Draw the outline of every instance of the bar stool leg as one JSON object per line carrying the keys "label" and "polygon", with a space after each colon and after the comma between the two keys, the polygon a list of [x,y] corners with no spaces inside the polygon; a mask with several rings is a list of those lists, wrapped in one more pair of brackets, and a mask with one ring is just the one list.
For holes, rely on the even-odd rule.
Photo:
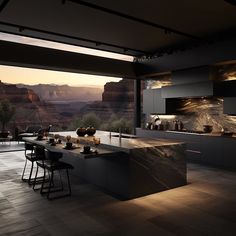
{"label": "bar stool leg", "polygon": [[68,169],[66,169],[67,177],[69,190],[69,195],[71,195],[71,187],[70,180],[69,176]]}
{"label": "bar stool leg", "polygon": [[61,170],[59,170],[59,173],[61,186],[62,192],[64,189],[64,187],[61,175]]}
{"label": "bar stool leg", "polygon": [[[43,191],[45,182],[45,178],[46,172],[45,167],[44,170],[43,178],[40,191],[40,194],[43,194]],[[49,177],[50,179],[50,176]]]}
{"label": "bar stool leg", "polygon": [[51,174],[49,185],[48,191],[47,194],[47,198],[50,199],[49,196],[51,192],[51,189],[53,181],[54,175],[54,171],[52,171]]}
{"label": "bar stool leg", "polygon": [[25,161],[24,170],[23,168],[22,179],[21,177],[22,181],[26,181],[26,179],[24,179],[24,176],[27,163],[27,158]]}
{"label": "bar stool leg", "polygon": [[37,190],[35,188],[37,176],[38,174],[38,164],[37,167],[34,180],[33,185],[33,190]]}
{"label": "bar stool leg", "polygon": [[31,168],[29,177],[28,182],[29,186],[31,183],[31,179],[34,166],[34,162],[31,162]]}

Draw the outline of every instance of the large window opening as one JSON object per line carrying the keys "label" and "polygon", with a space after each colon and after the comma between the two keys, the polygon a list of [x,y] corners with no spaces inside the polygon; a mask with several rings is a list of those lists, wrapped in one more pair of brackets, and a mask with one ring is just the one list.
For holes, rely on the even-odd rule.
{"label": "large window opening", "polygon": [[0,102],[7,100],[15,107],[15,113],[12,119],[8,121],[6,127],[10,132],[14,138],[16,128],[22,130],[26,129],[29,125],[40,125],[44,128],[51,124],[54,131],[74,130],[79,127],[84,127],[93,126],[97,129],[111,131],[117,131],[121,128],[123,133],[133,133],[134,106],[133,103],[134,84],[133,80],[122,78],[89,75],[72,73],[33,69],[9,66],[0,66]]}

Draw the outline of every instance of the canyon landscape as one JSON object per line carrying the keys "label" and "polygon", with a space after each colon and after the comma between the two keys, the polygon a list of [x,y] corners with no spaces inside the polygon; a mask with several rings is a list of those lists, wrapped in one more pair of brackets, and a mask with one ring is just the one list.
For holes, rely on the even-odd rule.
{"label": "canyon landscape", "polygon": [[46,126],[52,124],[55,130],[65,130],[71,127],[73,120],[84,115],[91,113],[95,113],[98,118],[102,120],[110,119],[114,114],[119,118],[123,118],[132,122],[133,118],[133,80],[122,79],[118,82],[110,82],[104,85],[104,89],[87,87],[74,87],[66,85],[44,84],[33,85],[15,84],[7,84],[0,82],[0,99],[8,99],[16,108],[16,113],[12,122],[10,122],[9,129],[14,130],[15,126],[21,129],[25,129],[29,124],[40,124]]}

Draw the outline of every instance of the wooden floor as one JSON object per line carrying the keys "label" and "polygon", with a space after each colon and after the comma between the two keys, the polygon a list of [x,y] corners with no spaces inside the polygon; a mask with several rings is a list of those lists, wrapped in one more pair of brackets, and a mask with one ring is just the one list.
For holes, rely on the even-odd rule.
{"label": "wooden floor", "polygon": [[136,199],[128,201],[120,201],[104,193],[94,186],[86,183],[80,180],[72,180],[73,193],[72,197],[50,201],[43,197],[38,192],[34,192],[26,183],[22,183],[20,179],[24,161],[23,152],[9,152],[7,153],[0,153],[0,235],[38,235],[42,236],[47,235],[53,235],[57,236],[64,235],[68,236],[73,235],[145,235],[178,235],[182,236],[186,235],[190,236],[199,235],[220,235],[224,236],[229,235],[236,235],[236,173],[221,170],[192,164],[188,164],[188,180],[189,184],[186,186]]}

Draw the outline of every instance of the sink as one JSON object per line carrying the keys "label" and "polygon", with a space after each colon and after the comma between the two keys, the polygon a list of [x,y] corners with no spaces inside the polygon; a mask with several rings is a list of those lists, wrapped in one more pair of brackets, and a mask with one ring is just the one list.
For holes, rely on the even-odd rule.
{"label": "sink", "polygon": [[[130,135],[125,135],[123,134],[122,133],[121,138],[134,139],[138,137]],[[121,135],[117,134],[113,134],[115,135],[112,135],[112,137],[118,137]]]}

